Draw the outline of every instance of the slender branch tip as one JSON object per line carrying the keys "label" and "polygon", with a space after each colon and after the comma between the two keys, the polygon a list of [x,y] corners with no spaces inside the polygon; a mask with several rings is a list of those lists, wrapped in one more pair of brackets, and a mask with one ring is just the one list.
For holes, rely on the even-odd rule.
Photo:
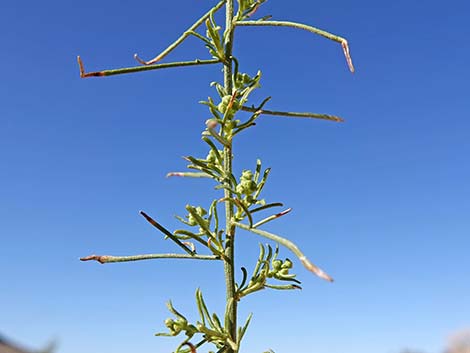
{"label": "slender branch tip", "polygon": [[108,256],[96,255],[93,255],[95,254],[80,258],[80,261],[84,261],[82,262],[89,261],[96,261],[102,264],[106,263],[107,261]]}
{"label": "slender branch tip", "polygon": [[289,208],[277,214],[276,216],[279,217],[283,216],[291,212],[292,210],[292,208]]}
{"label": "slender branch tip", "polygon": [[302,118],[312,118],[332,121],[337,122],[344,122],[344,119],[340,117],[332,115],[307,112],[296,112],[274,111],[256,108],[252,107],[242,106],[241,110],[248,112],[252,112],[256,114],[263,115],[268,115],[285,117]]}
{"label": "slender branch tip", "polygon": [[171,173],[167,173],[166,176],[167,178],[171,177],[176,176],[180,177],[184,175],[183,174],[182,172],[169,172]]}
{"label": "slender branch tip", "polygon": [[342,48],[348,65],[350,71],[354,74],[355,70],[350,53],[348,42],[346,39],[343,39],[343,40],[341,43]]}
{"label": "slender branch tip", "polygon": [[146,66],[149,65],[156,63],[158,60],[145,61],[140,58],[136,52],[134,55],[134,59],[141,64]]}
{"label": "slender branch tip", "polygon": [[80,71],[80,76],[81,78],[85,77],[85,72],[83,63],[80,56],[77,56],[77,59]]}

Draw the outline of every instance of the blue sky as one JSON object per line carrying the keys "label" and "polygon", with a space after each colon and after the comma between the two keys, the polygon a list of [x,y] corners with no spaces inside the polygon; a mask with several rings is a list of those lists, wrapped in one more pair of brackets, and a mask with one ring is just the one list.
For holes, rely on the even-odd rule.
{"label": "blue sky", "polygon": [[[409,346],[433,353],[443,350],[447,335],[470,325],[470,261],[469,110],[470,57],[468,16],[470,5],[463,1],[392,2],[364,0],[316,2],[305,0],[290,2],[270,0],[260,12],[281,19],[307,23],[349,38],[357,73],[349,74],[339,44],[293,29],[247,28],[237,29],[235,53],[246,73],[263,72],[262,87],[254,98],[274,97],[267,108],[328,113],[344,116],[346,124],[265,116],[235,143],[235,169],[253,168],[257,157],[273,169],[264,196],[294,209],[292,213],[266,228],[292,238],[318,264],[337,279],[334,285],[321,281],[295,263],[304,291],[291,293],[266,291],[248,298],[240,307],[241,320],[252,310],[255,314],[242,351],[260,353],[270,348],[277,352],[390,353]],[[199,137],[208,111],[196,102],[216,94],[208,83],[222,78],[218,67],[198,67],[88,80],[79,79],[76,55],[81,55],[88,70],[132,66],[135,51],[145,58],[153,57],[210,7],[214,1],[96,1],[3,2],[0,6],[1,77],[0,132],[0,332],[36,348],[45,345],[49,339],[58,339],[61,352],[170,352],[177,340],[153,337],[168,316],[164,303],[171,298],[175,306],[195,317],[194,291],[200,286],[213,311],[223,311],[224,290],[221,267],[216,264],[163,261],[103,265],[79,262],[77,258],[91,253],[124,255],[175,250],[137,214],[142,208],[172,230],[178,225],[172,215],[183,214],[185,203],[204,204],[217,196],[209,182],[163,178],[168,171],[184,169],[183,155],[205,156],[206,149]],[[259,240],[254,235],[239,233],[238,265],[253,266]],[[205,58],[204,48],[195,40],[189,40],[169,56],[167,61]]]}

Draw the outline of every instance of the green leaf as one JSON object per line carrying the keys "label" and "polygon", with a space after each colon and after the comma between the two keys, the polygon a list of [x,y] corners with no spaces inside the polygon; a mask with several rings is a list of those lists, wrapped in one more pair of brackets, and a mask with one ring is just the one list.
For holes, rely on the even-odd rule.
{"label": "green leaf", "polygon": [[210,209],[209,210],[209,217],[211,220],[213,215],[214,217],[214,231],[217,235],[218,231],[219,225],[218,211],[217,210],[218,200],[214,200],[211,205]]}
{"label": "green leaf", "polygon": [[212,81],[211,86],[215,86],[216,89],[220,97],[221,98],[228,94],[227,93],[225,89],[222,85],[217,82],[213,82]]}
{"label": "green leaf", "polygon": [[237,340],[238,344],[240,344],[241,340],[242,340],[251,321],[253,315],[254,314],[250,313],[243,327],[240,327],[239,330]]}
{"label": "green leaf", "polygon": [[218,149],[215,145],[209,138],[205,137],[201,138],[209,145],[211,149],[214,153],[220,165],[224,164],[223,163],[223,159],[220,154]]}
{"label": "green leaf", "polygon": [[232,309],[234,303],[234,299],[232,298],[228,298],[226,304],[226,308],[225,313],[226,313],[225,317],[225,321],[224,323],[226,328],[230,327],[230,317],[229,313],[233,310]]}
{"label": "green leaf", "polygon": [[257,199],[263,188],[266,182],[268,176],[271,170],[271,168],[267,168],[264,173],[261,181],[258,185],[258,188],[254,195],[254,198]]}
{"label": "green leaf", "polygon": [[213,164],[209,165],[205,160],[197,159],[191,156],[190,156],[185,157],[185,158],[196,166],[202,168],[206,170],[212,171],[216,173],[220,176],[224,176],[224,172],[219,168]]}
{"label": "green leaf", "polygon": [[257,184],[260,175],[262,164],[261,160],[259,159],[257,159],[257,162],[255,171],[253,179]]}
{"label": "green leaf", "polygon": [[208,226],[207,221],[202,218],[197,212],[195,208],[193,206],[187,205],[186,208],[187,210],[196,221],[198,224],[204,231],[209,237],[214,238],[214,236],[212,233],[212,232]]}
{"label": "green leaf", "polygon": [[184,224],[190,226],[195,226],[191,224],[188,221],[181,217],[177,215],[174,217]]}
{"label": "green leaf", "polygon": [[301,289],[303,288],[298,285],[291,284],[289,285],[277,285],[265,284],[265,287],[272,289],[279,290],[292,290]]}
{"label": "green leaf", "polygon": [[214,312],[212,315],[212,320],[215,325],[215,329],[221,333],[225,332],[224,331],[222,326],[221,325],[220,319],[218,317]]}
{"label": "green leaf", "polygon": [[185,316],[184,316],[175,309],[172,304],[171,300],[167,302],[167,306],[170,312],[176,316],[177,317],[187,322],[187,320]]}
{"label": "green leaf", "polygon": [[222,121],[222,117],[220,116],[218,110],[217,112],[217,107],[214,103],[211,97],[208,97],[208,101],[199,101],[199,103],[204,105],[208,106],[210,111],[215,118],[220,122]]}
{"label": "green leaf", "polygon": [[195,255],[195,253],[185,245],[169,231],[144,212],[140,210],[140,214],[153,226],[159,230],[169,238],[173,241],[190,255]]}
{"label": "green leaf", "polygon": [[242,280],[239,286],[239,291],[242,291],[247,279],[248,274],[246,269],[245,267],[241,267],[242,275],[243,275]]}
{"label": "green leaf", "polygon": [[[196,292],[196,299],[198,307],[198,308],[202,314],[207,320],[208,321],[210,326],[215,329],[215,326],[210,314],[204,301],[201,290],[198,288]],[[203,318],[203,323],[205,326],[205,321]]]}

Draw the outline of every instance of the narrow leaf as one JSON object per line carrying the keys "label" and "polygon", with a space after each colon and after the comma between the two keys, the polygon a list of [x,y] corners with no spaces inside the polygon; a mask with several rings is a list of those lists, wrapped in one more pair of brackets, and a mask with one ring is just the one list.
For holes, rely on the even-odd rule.
{"label": "narrow leaf", "polygon": [[151,224],[172,240],[185,251],[189,254],[191,255],[195,255],[195,253],[185,245],[169,231],[158,223],[144,212],[140,210],[140,214]]}
{"label": "narrow leaf", "polygon": [[241,329],[239,333],[239,337],[237,339],[239,345],[251,321],[253,315],[254,314],[250,313],[244,325],[239,329]]}
{"label": "narrow leaf", "polygon": [[270,203],[272,204],[267,204],[256,208],[249,211],[252,213],[258,212],[269,208],[276,207],[281,207],[284,205],[281,203]]}

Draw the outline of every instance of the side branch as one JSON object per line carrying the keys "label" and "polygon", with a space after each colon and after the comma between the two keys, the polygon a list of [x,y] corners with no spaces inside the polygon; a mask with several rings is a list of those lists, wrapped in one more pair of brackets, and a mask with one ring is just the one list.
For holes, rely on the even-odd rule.
{"label": "side branch", "polygon": [[252,228],[257,228],[262,225],[276,219],[281,217],[291,212],[292,210],[292,208],[288,208],[288,209],[278,213],[265,218],[266,219],[261,220],[252,226]]}
{"label": "side branch", "polygon": [[261,114],[279,116],[291,117],[300,118],[313,118],[326,120],[338,122],[344,122],[344,119],[337,116],[331,115],[314,113],[306,112],[294,112],[274,111],[261,109],[257,109],[252,107],[243,106],[240,110]]}
{"label": "side branch", "polygon": [[79,55],[77,59],[80,69],[80,78],[95,77],[100,77],[116,75],[132,73],[136,72],[145,71],[178,67],[192,66],[201,65],[216,64],[220,62],[218,59],[202,60],[197,59],[193,61],[186,61],[169,63],[144,66],[122,68],[116,69],[106,70],[94,72],[85,72],[84,65]]}
{"label": "side branch", "polygon": [[294,253],[298,258],[306,269],[312,272],[319,277],[333,283],[333,279],[326,273],[318,267],[309,261],[308,259],[294,243],[287,239],[266,231],[261,230],[252,228],[247,225],[241,223],[235,222],[234,225],[240,228],[251,232],[269,239],[274,241],[286,247]]}
{"label": "side branch", "polygon": [[150,65],[155,63],[159,61],[165,57],[186,39],[194,31],[210,17],[211,13],[215,13],[218,10],[225,4],[226,0],[222,0],[209,11],[206,13],[199,19],[186,31],[174,42],[166,49],[154,58],[148,61],[145,61],[139,58],[137,54],[134,54],[134,58],[143,65]]}
{"label": "side branch", "polygon": [[80,258],[81,261],[91,261],[93,260],[101,263],[102,264],[106,263],[127,262],[155,259],[166,259],[170,258],[177,259],[185,259],[208,260],[220,260],[220,258],[216,256],[210,255],[198,255],[176,254],[143,254],[145,255],[123,256],[95,255],[91,255],[86,257]]}
{"label": "side branch", "polygon": [[201,178],[212,178],[210,175],[202,172],[201,173],[197,172],[171,172],[167,174],[166,177],[182,177]]}
{"label": "side branch", "polygon": [[305,30],[318,35],[322,36],[326,38],[337,42],[341,44],[343,49],[344,54],[349,68],[352,73],[355,71],[350,54],[349,49],[348,41],[344,38],[325,31],[311,26],[295,22],[285,21],[238,21],[234,23],[237,26],[268,26],[287,27],[291,27]]}

